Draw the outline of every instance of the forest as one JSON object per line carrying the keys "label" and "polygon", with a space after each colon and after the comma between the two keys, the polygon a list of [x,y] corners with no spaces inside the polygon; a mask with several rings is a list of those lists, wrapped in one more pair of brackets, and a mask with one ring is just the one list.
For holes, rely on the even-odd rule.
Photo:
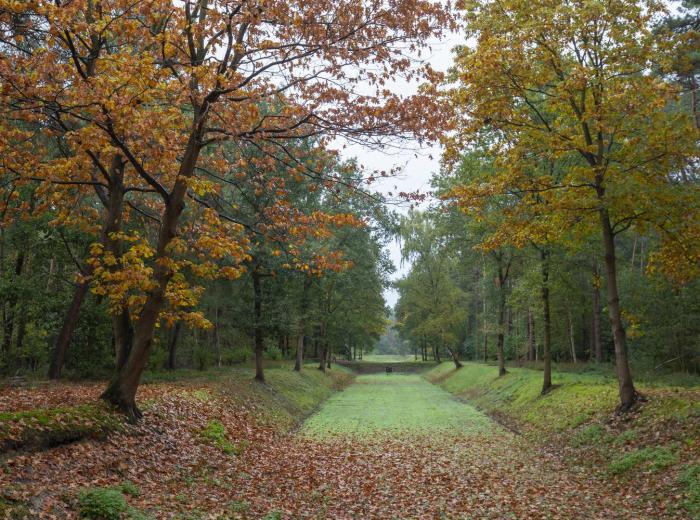
{"label": "forest", "polygon": [[[0,516],[5,518],[178,519],[218,518],[700,518],[700,1],[639,0],[340,0],[0,0]],[[438,149],[433,171],[372,157],[421,152]],[[433,51],[451,41],[450,67],[440,68]],[[404,179],[426,179],[422,190]]]}

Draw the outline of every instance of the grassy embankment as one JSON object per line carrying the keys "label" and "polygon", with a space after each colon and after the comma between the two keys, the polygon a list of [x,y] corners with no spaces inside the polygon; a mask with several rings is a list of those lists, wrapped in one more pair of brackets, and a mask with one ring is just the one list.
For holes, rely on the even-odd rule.
{"label": "grassy embankment", "polygon": [[[139,391],[139,403],[146,412],[165,395],[177,391],[212,392],[226,398],[231,407],[239,406],[254,413],[259,420],[280,429],[291,429],[317,408],[320,403],[352,380],[352,373],[344,367],[335,367],[325,375],[311,366],[306,366],[301,373],[293,372],[291,363],[277,363],[266,369],[266,381],[263,385],[252,379],[252,369],[248,367],[221,368],[202,372],[187,370],[145,373],[143,386]],[[129,429],[122,415],[113,412],[98,399],[104,383],[55,383],[35,381],[22,388],[0,388],[0,453],[15,450],[34,450],[47,448],[89,438],[105,438],[112,432]]]}
{"label": "grassy embankment", "polygon": [[[211,448],[222,457],[240,457],[251,443],[245,437],[265,429],[282,433],[296,427],[326,399],[352,381],[353,375],[348,369],[336,366],[325,375],[310,364],[300,373],[294,372],[290,363],[275,363],[268,366],[264,385],[253,380],[253,369],[249,367],[222,368],[204,372],[184,371],[146,373],[138,398],[145,415],[143,423],[135,426],[127,424],[123,417],[98,401],[105,382],[62,383],[36,382],[20,388],[0,388],[0,474],[4,472],[5,484],[0,484],[0,518],[24,518],[34,516],[41,501],[55,492],[48,484],[28,483],[12,480],[13,468],[19,459],[38,467],[55,455],[42,456],[43,450],[65,445],[75,446],[75,441],[89,441],[82,450],[90,450],[95,461],[107,460],[114,456],[112,444],[133,446],[140,452],[148,452],[147,445],[155,443],[162,451],[158,430],[188,443],[188,456],[174,470],[183,472],[185,480],[195,482],[201,475],[199,465],[192,466],[192,453],[201,455]],[[61,489],[58,500],[60,515],[66,507],[86,518],[100,519],[125,518],[148,518],[129,504],[142,492],[129,481],[122,478],[128,464],[116,468],[122,480],[111,470],[93,479],[104,483],[98,487],[75,481],[70,491]],[[112,435],[118,436],[114,444],[98,442]],[[65,455],[56,455],[61,463],[66,463]],[[209,454],[205,459],[216,459]]]}
{"label": "grassy embankment", "polygon": [[579,367],[577,371],[553,371],[555,389],[541,397],[542,371],[523,368],[510,368],[506,376],[497,378],[497,367],[469,362],[458,371],[449,363],[443,363],[426,374],[427,378],[444,389],[468,401],[537,444],[559,449],[572,464],[594,469],[609,478],[625,483],[642,482],[659,491],[678,493],[680,500],[691,515],[700,518],[700,378],[685,376],[638,379],[637,389],[649,399],[632,412],[621,416],[614,413],[617,402],[617,382],[605,368]]}

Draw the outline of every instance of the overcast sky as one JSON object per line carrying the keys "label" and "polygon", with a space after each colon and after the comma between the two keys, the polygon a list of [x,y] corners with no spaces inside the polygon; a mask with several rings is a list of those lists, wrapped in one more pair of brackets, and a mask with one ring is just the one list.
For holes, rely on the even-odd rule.
{"label": "overcast sky", "polygon": [[[349,146],[342,151],[342,155],[347,158],[355,157],[367,170],[383,170],[388,171],[397,166],[402,168],[403,172],[396,177],[382,179],[371,187],[385,194],[399,191],[410,192],[418,190],[426,193],[429,189],[429,181],[432,173],[439,170],[439,163],[442,151],[439,147],[420,147],[416,142],[414,146],[405,145],[405,150],[384,153],[355,145]],[[461,37],[457,34],[451,34],[443,40],[432,44],[432,53],[425,59],[434,69],[445,71],[452,65],[452,48],[461,42]],[[409,270],[409,265],[402,265],[399,244],[394,241],[389,247],[390,256],[397,269],[393,279],[399,278]],[[392,87],[393,91],[405,95],[415,93],[417,84],[397,80]],[[394,289],[385,292],[385,298],[388,304],[393,307],[399,297]],[[407,213],[408,206],[395,208],[402,213]]]}

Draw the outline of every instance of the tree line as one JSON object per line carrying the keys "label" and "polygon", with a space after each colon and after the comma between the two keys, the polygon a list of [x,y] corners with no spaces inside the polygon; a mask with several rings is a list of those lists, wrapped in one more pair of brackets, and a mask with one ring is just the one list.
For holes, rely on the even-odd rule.
{"label": "tree line", "polygon": [[450,107],[442,172],[433,177],[433,190],[442,203],[423,213],[415,212],[403,221],[404,255],[415,260],[411,272],[398,283],[401,298],[397,307],[400,331],[415,344],[447,349],[459,368],[458,353],[477,359],[498,358],[498,375],[506,374],[506,359],[543,361],[543,394],[552,389],[551,361],[613,361],[619,384],[621,410],[628,410],[640,398],[632,378],[631,359],[654,367],[699,371],[698,280],[700,261],[700,189],[698,169],[698,2],[685,2],[679,14],[671,16],[663,3],[620,0],[609,2],[492,2],[476,0],[463,3],[468,38],[474,41],[458,48],[449,83],[434,92]]}
{"label": "tree line", "polygon": [[1,165],[3,369],[10,371],[23,364],[38,368],[50,360],[50,376],[59,377],[65,363],[89,372],[111,350],[113,376],[102,397],[135,419],[141,417],[135,397],[144,369],[166,350],[172,367],[183,324],[191,329],[192,356],[200,356],[201,344],[212,345],[223,363],[227,344],[253,339],[258,379],[263,379],[262,354],[274,336],[286,354],[295,337],[316,336],[323,365],[331,346],[358,343],[375,334],[383,309],[380,294],[388,266],[381,252],[381,200],[366,187],[378,175],[341,162],[328,146],[334,138],[377,146],[410,138],[435,139],[437,126],[433,98],[424,92],[402,97],[384,86],[389,79],[400,75],[431,78],[431,67],[415,70],[409,55],[455,24],[451,13],[438,2],[407,0],[391,6],[380,0],[328,2],[253,2],[230,0],[40,0],[3,2],[0,8],[0,144]]}

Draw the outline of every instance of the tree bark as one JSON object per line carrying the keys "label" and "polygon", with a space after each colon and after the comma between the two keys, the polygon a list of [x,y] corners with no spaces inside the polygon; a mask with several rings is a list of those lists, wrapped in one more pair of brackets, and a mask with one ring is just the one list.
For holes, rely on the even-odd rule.
{"label": "tree bark", "polygon": [[541,394],[545,394],[552,388],[551,363],[551,328],[550,309],[549,286],[549,258],[550,254],[547,249],[541,249],[541,295],[543,311],[543,353],[542,357],[544,366],[543,375],[543,384]]}
{"label": "tree bark", "polygon": [[633,382],[629,365],[626,343],[626,336],[622,319],[617,282],[615,238],[607,209],[601,208],[599,213],[604,245],[605,257],[607,301],[615,349],[616,370],[618,379],[620,403],[619,411],[624,412],[629,410],[634,405],[638,398]]}
{"label": "tree bark", "polygon": [[[114,155],[109,172],[110,184],[108,197],[102,196],[98,197],[106,204],[105,211],[105,217],[100,236],[100,243],[109,248],[116,259],[122,258],[121,240],[110,238],[110,234],[119,232],[122,226],[123,204],[125,189],[123,180],[124,162],[119,154]],[[90,280],[95,267],[91,264],[87,264],[81,273],[82,279],[76,286],[72,301],[66,314],[60,331],[54,343],[52,358],[48,375],[51,380],[60,378],[68,347],[77,323],[81,307],[89,288]],[[128,312],[124,310],[121,316],[112,318],[113,331],[115,342],[115,353],[117,369],[121,368],[128,355],[133,337],[133,330]],[[113,269],[119,267],[115,265]]]}
{"label": "tree bark", "polygon": [[572,361],[575,365],[577,362],[577,358],[575,345],[574,330],[573,320],[570,306],[567,310],[567,316],[569,328],[569,335]]}
{"label": "tree bark", "polygon": [[601,323],[601,306],[600,283],[600,278],[598,264],[596,259],[594,266],[593,293],[593,299],[592,338],[594,350],[595,361],[598,363],[602,363],[603,359]]}
{"label": "tree bark", "polygon": [[[3,336],[2,350],[6,355],[10,353],[12,346],[12,339],[14,331],[14,327],[15,317],[17,313],[17,304],[19,299],[18,294],[14,291],[12,291],[7,299],[7,309],[5,317]],[[17,279],[21,276],[25,260],[25,252],[21,249],[17,254],[15,265],[14,274]]]}
{"label": "tree bark", "polygon": [[167,200],[161,220],[154,263],[153,278],[156,286],[146,293],[146,300],[140,314],[134,331],[133,344],[126,362],[118,371],[102,395],[102,399],[118,408],[133,421],[138,420],[142,415],[136,404],[135,398],[142,374],[148,359],[152,345],[154,332],[165,298],[166,288],[173,275],[168,263],[163,261],[169,257],[168,246],[176,235],[178,221],[185,205],[184,201],[187,190],[187,182],[195,167],[200,151],[198,136],[193,133],[186,147],[177,180]]}
{"label": "tree bark", "polygon": [[262,286],[260,274],[257,266],[253,268],[252,275],[254,294],[254,338],[255,360],[255,379],[264,383],[263,357],[264,343],[262,325]]}
{"label": "tree bark", "polygon": [[498,320],[497,351],[498,361],[499,377],[506,375],[507,371],[505,367],[505,353],[504,349],[505,329],[505,318],[506,306],[505,283],[508,276],[507,270],[504,271],[502,263],[502,255],[497,257],[498,261],[498,283],[499,299]]}
{"label": "tree bark", "polygon": [[327,347],[325,335],[325,323],[322,321],[319,328],[319,337],[320,335],[319,344],[320,348],[319,357],[319,370],[325,373],[326,369],[327,353]]}
{"label": "tree bark", "polygon": [[459,361],[456,349],[451,348],[446,346],[446,347],[452,358],[453,362],[455,365],[455,369],[458,369],[463,367],[462,363]]}
{"label": "tree bark", "polygon": [[311,278],[307,277],[304,281],[300,309],[300,315],[298,329],[298,333],[296,355],[294,370],[300,372],[303,364],[304,346],[305,336],[306,316],[308,305],[308,291],[311,285]]}
{"label": "tree bark", "polygon": [[176,369],[176,352],[179,339],[181,332],[182,324],[181,320],[175,323],[168,345],[168,352],[167,369],[172,370]]}
{"label": "tree bark", "polygon": [[79,316],[79,312],[89,288],[89,281],[85,278],[76,285],[72,300],[65,317],[60,331],[54,343],[53,352],[48,374],[49,379],[60,379],[62,369],[65,363],[65,359],[72,335],[76,327]]}
{"label": "tree bark", "polygon": [[528,361],[535,361],[537,357],[536,350],[536,341],[535,326],[534,317],[532,311],[528,308],[527,322],[528,344]]}

